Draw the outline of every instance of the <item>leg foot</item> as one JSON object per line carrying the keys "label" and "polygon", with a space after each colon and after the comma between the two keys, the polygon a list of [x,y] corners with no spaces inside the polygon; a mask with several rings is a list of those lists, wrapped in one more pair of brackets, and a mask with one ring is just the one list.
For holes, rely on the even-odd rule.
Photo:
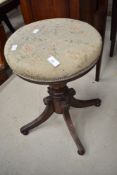
{"label": "leg foot", "polygon": [[53,107],[52,105],[47,105],[43,113],[37,118],[31,122],[21,128],[20,130],[23,135],[28,135],[29,131],[34,128],[46,121],[48,118],[49,120],[49,118],[52,114],[54,112]]}
{"label": "leg foot", "polygon": [[64,115],[64,119],[66,123],[71,135],[74,140],[74,142],[75,142],[78,149],[78,153],[81,155],[83,155],[85,152],[85,150],[81,142],[80,143],[80,139],[79,139],[73,124],[68,110],[64,110],[63,117]]}
{"label": "leg foot", "polygon": [[96,99],[95,106],[99,107],[101,104],[101,100],[100,99]]}
{"label": "leg foot", "polygon": [[76,152],[80,155],[84,155],[85,154],[85,150],[83,149],[84,150],[79,150]]}
{"label": "leg foot", "polygon": [[29,131],[27,131],[21,128],[20,131],[23,135],[28,135],[29,133]]}
{"label": "leg foot", "polygon": [[70,102],[72,107],[80,108],[92,106],[94,105],[95,106],[100,106],[101,104],[101,100],[99,99],[85,100],[80,100],[76,99],[73,97],[72,97]]}

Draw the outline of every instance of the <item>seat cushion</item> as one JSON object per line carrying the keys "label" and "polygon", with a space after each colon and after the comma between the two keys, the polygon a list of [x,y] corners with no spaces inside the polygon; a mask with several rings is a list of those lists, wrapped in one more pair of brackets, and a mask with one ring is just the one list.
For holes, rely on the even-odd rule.
{"label": "seat cushion", "polygon": [[0,4],[1,4],[6,1],[9,1],[7,0],[0,0]]}
{"label": "seat cushion", "polygon": [[[52,19],[44,20],[32,23],[25,26],[21,28],[13,34],[7,42],[5,48],[5,56],[8,63],[15,73],[27,79],[44,83],[52,82],[56,82],[70,79],[70,78],[78,76],[92,67],[97,61],[101,51],[102,44],[102,40],[100,34],[90,25],[84,22],[76,20],[64,18],[58,18]],[[57,66],[55,66],[48,61],[48,59],[50,56],[54,57],[56,63],[56,59],[60,64]]]}

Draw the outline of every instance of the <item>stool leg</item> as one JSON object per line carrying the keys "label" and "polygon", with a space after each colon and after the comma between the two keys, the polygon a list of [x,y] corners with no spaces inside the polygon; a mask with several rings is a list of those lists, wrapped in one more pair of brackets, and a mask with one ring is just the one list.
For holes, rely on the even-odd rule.
{"label": "stool leg", "polygon": [[54,112],[52,104],[51,105],[47,105],[43,113],[37,118],[31,122],[21,128],[20,130],[22,134],[27,135],[31,129],[35,128],[36,127],[44,122],[48,119],[50,118],[50,117],[53,113]]}
{"label": "stool leg", "polygon": [[79,139],[75,129],[72,121],[69,113],[68,109],[65,109],[63,113],[64,119],[66,123],[71,135],[75,142],[78,149],[78,153],[81,155],[83,155],[85,152],[85,150],[81,142],[80,143],[80,139]]}
{"label": "stool leg", "polygon": [[73,107],[80,108],[92,106],[94,105],[95,106],[100,106],[101,104],[101,100],[99,99],[85,100],[81,100],[75,99],[73,96],[70,101],[71,106]]}
{"label": "stool leg", "polygon": [[115,29],[114,33],[115,31],[114,36],[111,40],[111,44],[110,53],[110,57],[113,57],[114,50],[116,39],[116,31]]}
{"label": "stool leg", "polygon": [[101,54],[98,61],[96,65],[96,69],[95,80],[96,81],[98,82],[100,79],[100,73],[101,69],[102,57],[102,52]]}
{"label": "stool leg", "polygon": [[110,36],[110,40],[112,40],[113,31],[114,27],[114,19],[115,13],[114,15],[115,4],[114,0],[113,0],[112,5],[112,9],[111,22],[111,27]]}
{"label": "stool leg", "polygon": [[9,20],[7,16],[7,15],[4,14],[3,17],[3,19],[7,26],[10,30],[13,34],[15,31],[15,30]]}

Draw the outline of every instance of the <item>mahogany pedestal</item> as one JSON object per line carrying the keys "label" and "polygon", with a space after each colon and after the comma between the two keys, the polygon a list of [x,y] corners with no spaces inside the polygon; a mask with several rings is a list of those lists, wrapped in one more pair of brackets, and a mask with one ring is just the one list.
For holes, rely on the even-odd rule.
{"label": "mahogany pedestal", "polygon": [[64,119],[66,123],[71,135],[73,138],[74,142],[75,142],[78,149],[78,153],[81,155],[85,154],[85,150],[78,136],[71,119],[69,111],[70,106],[73,107],[77,108],[81,108],[91,106],[100,106],[101,102],[101,100],[100,99],[84,100],[79,100],[74,97],[74,96],[76,93],[74,89],[72,88],[68,88],[66,84],[64,85],[60,84],[56,86],[52,85],[48,87],[48,91],[49,95],[48,97],[44,98],[44,103],[46,106],[46,107],[43,113],[37,118],[31,122],[24,126],[20,129],[21,133],[25,135],[29,134],[29,131],[34,128],[41,124],[51,117],[51,115],[55,112],[59,114],[63,114]]}

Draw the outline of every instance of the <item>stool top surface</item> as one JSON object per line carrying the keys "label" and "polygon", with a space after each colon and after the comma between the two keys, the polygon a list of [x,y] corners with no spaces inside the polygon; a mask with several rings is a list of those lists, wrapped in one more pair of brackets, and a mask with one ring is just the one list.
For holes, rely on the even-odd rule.
{"label": "stool top surface", "polygon": [[46,83],[46,84],[54,82],[58,82],[68,80],[73,77],[78,76],[93,66],[97,61],[101,51],[102,44],[102,40],[100,34],[90,25],[84,22],[77,20],[70,19],[64,18],[56,18],[54,19],[49,19],[36,22],[26,25],[15,32],[8,40],[5,46],[5,56],[7,61],[9,65],[13,70],[16,74],[31,81],[36,81],[40,83]]}
{"label": "stool top surface", "polygon": [[0,0],[0,4],[1,4],[6,1],[9,1],[7,0]]}

